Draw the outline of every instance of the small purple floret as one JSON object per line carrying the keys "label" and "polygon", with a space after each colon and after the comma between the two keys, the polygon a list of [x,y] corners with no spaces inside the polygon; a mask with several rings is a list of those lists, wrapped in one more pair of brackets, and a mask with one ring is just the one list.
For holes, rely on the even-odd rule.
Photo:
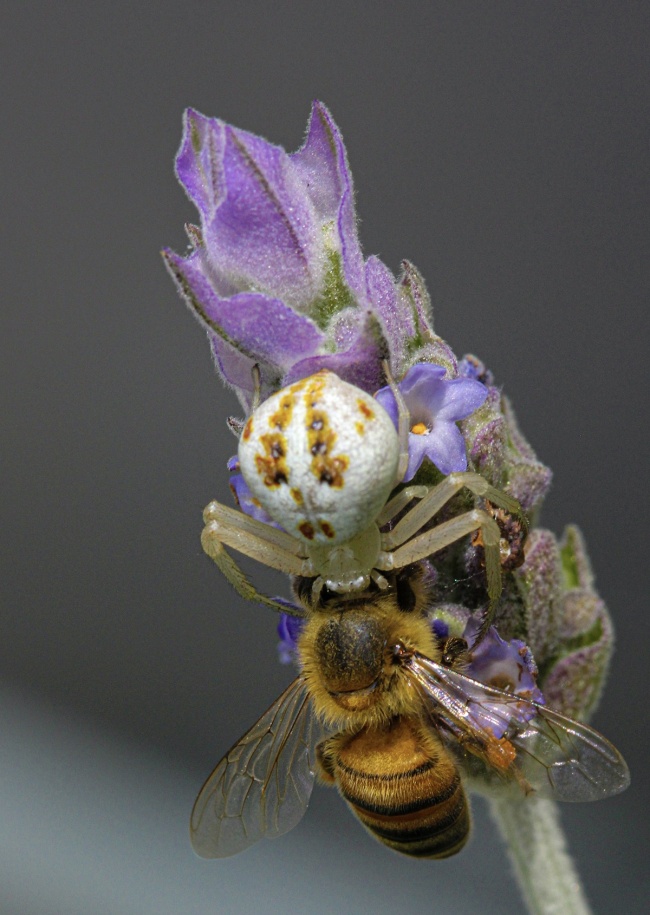
{"label": "small purple floret", "polygon": [[[404,481],[412,479],[426,457],[445,475],[467,470],[467,459],[465,443],[456,422],[467,417],[483,404],[488,393],[486,387],[478,381],[469,378],[445,379],[446,371],[441,365],[425,364],[415,365],[398,385],[410,414],[409,461]],[[390,387],[385,387],[376,393],[377,400],[387,410],[397,428],[398,420],[398,408]]]}
{"label": "small purple floret", "polygon": [[[540,704],[544,703],[543,694],[536,684],[538,671],[530,651],[523,641],[516,639],[504,641],[493,626],[474,652],[471,647],[479,626],[478,621],[471,617],[462,636],[470,645],[471,661],[466,673],[468,677],[488,686],[495,687],[513,695]],[[484,729],[489,728],[498,740],[502,737],[513,719],[523,724],[535,715],[534,708],[523,703],[503,702],[487,702],[482,699],[470,705],[470,717],[476,725]]]}
{"label": "small purple floret", "polygon": [[458,364],[458,370],[459,376],[477,380],[489,387],[494,386],[494,378],[492,372],[486,367],[482,361],[475,356],[467,354]]}
{"label": "small purple floret", "polygon": [[305,619],[287,614],[281,612],[277,630],[280,641],[278,644],[278,653],[280,662],[284,664],[295,662],[297,658],[297,643],[300,635],[305,624]]}
{"label": "small purple floret", "polygon": [[449,625],[441,619],[437,618],[432,621],[431,627],[436,638],[442,641],[448,638],[449,634]]}

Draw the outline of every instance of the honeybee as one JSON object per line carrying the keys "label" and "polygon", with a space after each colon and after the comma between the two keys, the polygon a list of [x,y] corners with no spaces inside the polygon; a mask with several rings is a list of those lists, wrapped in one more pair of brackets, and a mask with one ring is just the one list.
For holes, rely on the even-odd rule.
{"label": "honeybee", "polygon": [[[471,647],[458,638],[439,642],[431,625],[423,564],[415,564],[390,581],[391,588],[344,597],[331,594],[314,599],[309,582],[298,582],[298,594],[308,614],[297,647],[300,674],[238,743],[224,757],[200,791],[190,819],[193,849],[202,857],[224,857],[238,853],[261,838],[279,836],[296,826],[306,810],[316,775],[326,784],[335,785],[360,822],[382,843],[409,856],[442,859],[462,850],[470,831],[470,811],[461,773],[479,772],[502,790],[510,784],[518,795],[569,801],[597,800],[622,791],[630,781],[627,766],[618,751],[599,733],[519,694],[484,684],[463,673],[471,659]],[[328,737],[318,740],[321,723],[328,729]]]}

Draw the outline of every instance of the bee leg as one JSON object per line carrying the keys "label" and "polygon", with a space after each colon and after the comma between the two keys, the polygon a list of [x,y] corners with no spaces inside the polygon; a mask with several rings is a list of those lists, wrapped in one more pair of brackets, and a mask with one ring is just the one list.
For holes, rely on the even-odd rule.
{"label": "bee leg", "polygon": [[316,745],[316,761],[318,770],[318,774],[322,782],[331,785],[335,783],[335,749],[338,743],[338,735],[324,739]]}

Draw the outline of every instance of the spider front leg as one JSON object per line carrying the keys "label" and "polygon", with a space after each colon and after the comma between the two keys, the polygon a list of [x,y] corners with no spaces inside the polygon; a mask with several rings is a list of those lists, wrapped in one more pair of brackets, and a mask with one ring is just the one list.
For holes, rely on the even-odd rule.
{"label": "spider front leg", "polygon": [[202,532],[201,541],[204,551],[215,563],[238,593],[246,599],[264,604],[282,612],[292,613],[287,606],[260,593],[226,551],[224,544],[262,563],[290,575],[311,575],[311,564],[300,555],[301,547],[299,542],[286,533],[213,500],[205,509],[203,515],[205,526]]}
{"label": "spider front leg", "polygon": [[[471,472],[450,473],[446,478],[433,488],[422,498],[419,494],[425,487],[408,487],[404,492],[411,492],[413,497],[422,499],[396,525],[392,530],[382,536],[382,549],[389,550],[401,545],[415,534],[442,509],[447,502],[462,489],[466,488],[475,495],[485,499],[519,519],[524,527],[528,526],[520,505],[517,500],[492,486],[481,475]],[[400,493],[392,502],[397,503]]]}
{"label": "spider front leg", "polygon": [[388,501],[376,519],[377,526],[381,528],[395,517],[415,499],[423,499],[428,494],[429,490],[427,486],[421,486],[415,485],[406,487],[395,496]]}
{"label": "spider front leg", "polygon": [[[382,556],[376,566],[383,570],[401,567],[425,558],[441,550],[471,533],[480,530],[483,538],[489,603],[474,644],[483,639],[492,621],[502,589],[502,580],[500,550],[501,531],[495,520],[483,509],[474,509],[451,519],[417,536],[413,536],[426,525],[456,493],[465,488],[518,518],[525,530],[526,521],[518,502],[510,496],[493,487],[480,475],[469,472],[451,474],[426,494],[396,525],[393,530],[381,535]],[[419,487],[411,487],[411,497],[420,497]],[[396,508],[401,509],[405,505],[394,500]]]}

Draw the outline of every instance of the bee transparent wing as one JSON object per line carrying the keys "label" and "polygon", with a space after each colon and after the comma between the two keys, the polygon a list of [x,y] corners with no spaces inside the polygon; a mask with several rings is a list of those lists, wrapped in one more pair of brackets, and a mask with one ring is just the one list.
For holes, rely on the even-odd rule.
{"label": "bee transparent wing", "polygon": [[[405,664],[418,686],[432,716],[454,735],[460,746],[482,759],[492,768],[501,769],[503,775],[518,782],[524,792],[561,801],[589,801],[601,799],[622,792],[629,784],[629,770],[620,753],[608,740],[591,728],[542,705],[481,683],[416,653]],[[513,753],[512,763],[505,765],[506,749]]]}
{"label": "bee transparent wing", "polygon": [[620,752],[602,735],[594,729],[546,707],[534,704],[537,714],[526,727],[513,733],[509,740],[519,751],[518,762],[525,777],[540,797],[548,797],[563,801],[580,802],[599,800],[619,793],[628,787],[630,780],[628,767]]}
{"label": "bee transparent wing", "polygon": [[205,858],[216,858],[234,855],[264,837],[272,838],[288,832],[299,822],[308,806],[315,775],[314,733],[315,725],[304,680],[298,676],[259,720],[225,756],[204,784],[193,807],[190,824],[191,842],[196,853]]}

